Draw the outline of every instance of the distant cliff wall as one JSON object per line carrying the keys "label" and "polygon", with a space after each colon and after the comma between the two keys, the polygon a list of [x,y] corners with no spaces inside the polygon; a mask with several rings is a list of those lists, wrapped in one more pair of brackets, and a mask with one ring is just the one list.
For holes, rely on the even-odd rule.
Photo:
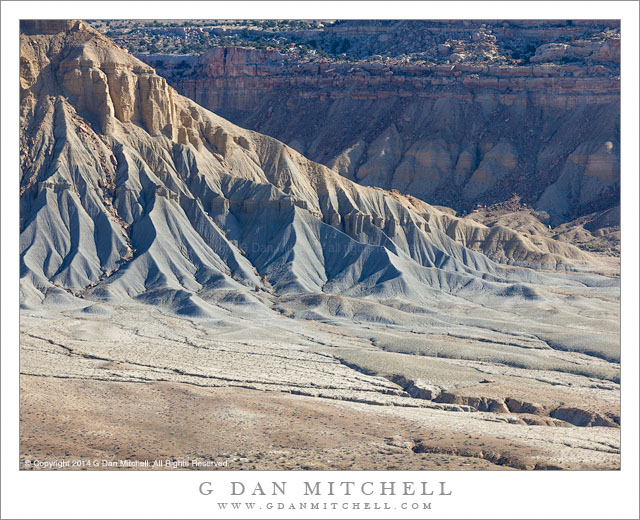
{"label": "distant cliff wall", "polygon": [[[240,125],[276,137],[316,161],[324,163],[357,182],[410,193],[431,203],[448,205],[463,211],[475,205],[503,201],[516,192],[527,202],[563,219],[610,207],[619,203],[619,37],[602,40],[578,40],[539,44],[527,63],[515,66],[491,63],[450,62],[445,64],[314,62],[302,62],[273,50],[220,46],[198,57],[141,56],[184,95]],[[539,39],[558,36],[546,28],[524,27]],[[441,51],[451,58],[458,49],[450,47]],[[474,33],[487,38],[490,46],[492,34]]]}

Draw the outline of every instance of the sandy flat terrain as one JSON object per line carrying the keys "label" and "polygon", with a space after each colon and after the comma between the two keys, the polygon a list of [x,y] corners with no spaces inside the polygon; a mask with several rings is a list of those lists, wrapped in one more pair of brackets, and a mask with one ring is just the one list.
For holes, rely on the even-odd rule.
{"label": "sandy flat terrain", "polygon": [[[70,460],[77,458],[96,460],[182,460],[227,461],[227,465],[216,469],[273,469],[400,470],[435,469],[501,469],[556,466],[560,467],[611,468],[616,466],[615,432],[599,431],[599,442],[586,442],[583,429],[562,430],[562,439],[554,441],[542,440],[547,432],[538,431],[541,427],[528,427],[514,433],[499,423],[476,420],[469,421],[460,414],[444,418],[446,413],[423,409],[409,411],[395,408],[379,407],[278,393],[226,388],[201,388],[179,383],[117,383],[102,381],[83,381],[23,376],[21,381],[22,401],[22,467],[25,460]],[[579,446],[570,454],[570,443]]]}
{"label": "sandy flat terrain", "polygon": [[[531,469],[537,468],[608,469],[619,467],[619,364],[581,353],[531,347],[502,345],[502,352],[527,353],[520,367],[506,365],[500,357],[478,361],[478,345],[497,349],[499,343],[457,338],[458,357],[449,357],[401,352],[404,343],[416,344],[419,327],[414,332],[371,324],[320,323],[279,316],[249,316],[237,311],[218,321],[180,318],[149,305],[105,306],[101,314],[71,310],[21,313],[21,467],[28,468],[24,461],[90,460],[180,460],[227,461],[216,469]],[[396,337],[395,351],[371,338],[393,333]],[[417,392],[415,388],[433,390],[432,396]],[[441,341],[434,333],[422,340]]]}

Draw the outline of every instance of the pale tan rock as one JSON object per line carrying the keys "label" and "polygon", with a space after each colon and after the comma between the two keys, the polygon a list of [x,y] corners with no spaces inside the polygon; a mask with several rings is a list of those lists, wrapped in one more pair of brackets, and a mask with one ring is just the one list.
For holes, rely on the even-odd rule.
{"label": "pale tan rock", "polygon": [[[516,169],[518,160],[517,151],[512,143],[506,139],[502,139],[489,150],[485,153],[478,167],[474,172],[463,190],[463,196],[467,199],[472,200],[478,197],[490,189],[496,181],[510,174]],[[487,145],[491,146],[492,142]]]}
{"label": "pale tan rock", "polygon": [[372,185],[378,185],[383,183],[385,179],[392,175],[401,157],[401,141],[396,127],[392,123],[367,149],[367,162],[360,167],[357,172],[357,178],[361,181],[365,179],[367,184]]}

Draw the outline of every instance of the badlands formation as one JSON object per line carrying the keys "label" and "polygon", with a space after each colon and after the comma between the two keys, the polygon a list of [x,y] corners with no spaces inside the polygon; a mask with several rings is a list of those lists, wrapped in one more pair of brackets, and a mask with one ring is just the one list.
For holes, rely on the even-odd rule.
{"label": "badlands formation", "polygon": [[190,459],[226,461],[228,469],[611,469],[619,467],[620,442],[619,287],[616,259],[591,253],[524,224],[508,227],[513,218],[493,223],[487,214],[465,219],[410,195],[359,184],[273,138],[235,125],[179,94],[153,69],[81,21],[23,21],[21,28],[20,88],[21,232],[21,461],[96,458],[101,460]]}

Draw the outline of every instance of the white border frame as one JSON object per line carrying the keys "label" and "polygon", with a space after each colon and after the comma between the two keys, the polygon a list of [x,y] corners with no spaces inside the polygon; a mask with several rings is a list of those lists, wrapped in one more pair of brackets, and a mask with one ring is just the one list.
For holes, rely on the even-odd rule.
{"label": "white border frame", "polygon": [[[221,493],[206,497],[198,494],[198,486],[204,480],[213,482],[213,488],[227,490],[230,480],[241,480],[249,486],[256,481],[286,480],[292,488],[304,480],[447,481],[454,494],[450,497],[432,497],[432,511],[413,514],[409,510],[404,517],[476,518],[638,518],[638,189],[638,32],[638,2],[240,2],[59,2],[2,2],[2,165],[1,172],[2,280],[1,305],[2,312],[1,349],[2,371],[2,518],[215,518],[222,514],[234,518],[246,517],[247,511],[221,513],[215,506]],[[148,18],[151,11],[154,19],[306,18],[311,19],[387,18],[402,19],[472,19],[622,19],[622,109],[621,113],[622,185],[622,470],[614,472],[265,472],[131,472],[18,472],[18,225],[18,88],[19,18]],[[262,510],[255,517],[267,518],[322,518],[339,516],[354,518],[388,518],[389,511],[311,511]],[[384,501],[384,497],[373,497],[369,500]],[[399,509],[393,516],[402,517]],[[287,500],[298,498],[287,494]]]}

